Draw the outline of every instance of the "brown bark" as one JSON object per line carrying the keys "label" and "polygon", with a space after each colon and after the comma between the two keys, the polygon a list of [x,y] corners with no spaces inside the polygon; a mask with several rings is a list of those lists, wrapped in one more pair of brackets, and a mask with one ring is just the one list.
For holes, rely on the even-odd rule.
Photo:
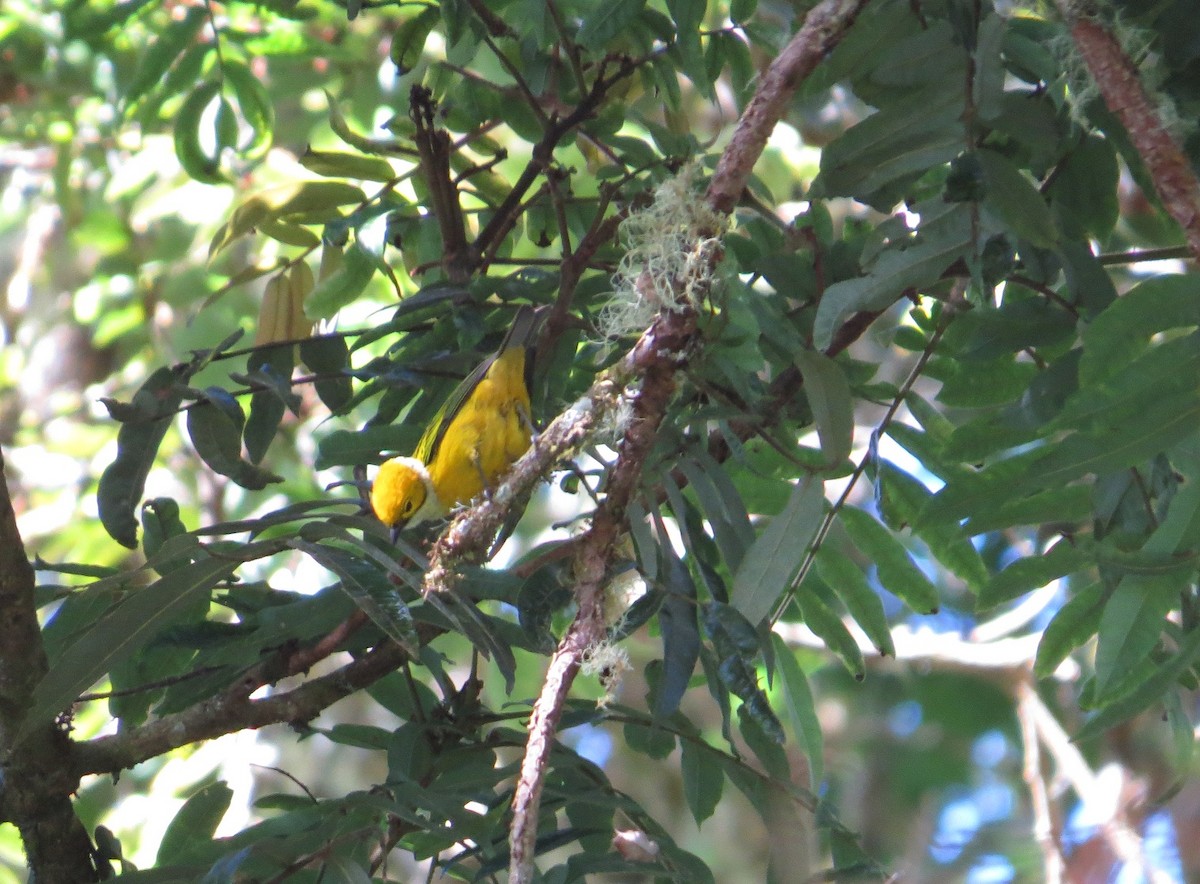
{"label": "brown bark", "polygon": [[1128,133],[1154,183],[1158,195],[1167,211],[1182,226],[1190,251],[1200,260],[1200,185],[1186,156],[1163,123],[1151,98],[1147,93],[1135,66],[1108,29],[1100,22],[1088,16],[1082,4],[1059,0],[1059,7],[1070,26],[1072,37],[1109,110],[1117,116]]}
{"label": "brown bark", "polygon": [[18,530],[0,451],[0,769],[3,775],[0,797],[0,816],[16,825],[25,847],[31,882],[70,884],[99,880],[89,836],[74,812],[70,798],[79,781],[70,774],[70,741],[57,723],[41,727],[17,742],[25,717],[32,705],[33,691],[48,667],[34,601],[35,577]]}

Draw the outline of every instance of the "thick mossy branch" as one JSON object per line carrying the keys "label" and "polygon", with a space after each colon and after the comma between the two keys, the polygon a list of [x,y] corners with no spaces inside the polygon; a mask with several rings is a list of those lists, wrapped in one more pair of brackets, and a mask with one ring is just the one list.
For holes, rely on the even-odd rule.
{"label": "thick mossy branch", "polygon": [[1121,121],[1152,179],[1158,195],[1168,212],[1183,229],[1190,251],[1195,258],[1200,259],[1200,184],[1185,154],[1172,136],[1147,92],[1136,67],[1109,29],[1091,13],[1088,4],[1071,0],[1058,0],[1058,7],[1070,26],[1072,37],[1108,108]]}
{"label": "thick mossy branch", "polygon": [[[676,290],[674,303],[664,303],[656,319],[621,365],[641,381],[632,403],[632,417],[618,450],[618,458],[607,480],[604,498],[593,515],[591,526],[577,544],[574,570],[577,616],[552,657],[545,682],[528,725],[529,737],[514,795],[514,816],[510,831],[510,884],[526,884],[534,878],[538,814],[548,758],[562,709],[585,653],[604,637],[603,585],[617,538],[627,527],[626,511],[676,386],[676,378],[696,346],[696,314],[685,292]],[[868,0],[828,0],[809,12],[802,27],[764,76],[715,172],[707,193],[705,210],[724,216],[731,214],[769,137],[803,80],[837,43]],[[719,248],[706,250],[711,272],[722,253]]]}

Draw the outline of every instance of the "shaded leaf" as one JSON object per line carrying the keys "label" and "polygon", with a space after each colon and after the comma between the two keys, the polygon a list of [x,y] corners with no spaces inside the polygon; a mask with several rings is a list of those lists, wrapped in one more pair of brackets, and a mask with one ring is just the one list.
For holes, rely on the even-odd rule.
{"label": "shaded leaf", "polygon": [[1002,603],[1017,598],[1054,580],[1076,572],[1090,563],[1091,559],[1087,553],[1065,541],[1060,541],[1042,555],[1022,558],[1010,564],[994,576],[978,593],[977,610],[983,611]]}
{"label": "shaded leaf", "polygon": [[412,615],[394,586],[388,581],[385,572],[358,557],[329,545],[314,543],[298,538],[288,540],[288,545],[301,551],[339,577],[341,587],[383,632],[399,644],[413,657],[418,656],[420,644],[413,622]]}
{"label": "shaded leaf", "polygon": [[1147,657],[1157,644],[1164,627],[1165,616],[1179,603],[1179,591],[1186,584],[1182,576],[1141,577],[1132,575],[1122,579],[1105,604],[1099,623],[1095,665],[1095,702],[1102,704],[1116,677],[1125,674]]}
{"label": "shaded leaf", "polygon": [[839,517],[856,547],[876,566],[878,578],[881,584],[919,614],[937,613],[939,605],[937,589],[913,562],[904,546],[881,524],[863,510],[846,506],[839,513]]}
{"label": "shaded leaf", "polygon": [[810,477],[806,477],[795,485],[784,509],[769,522],[766,528],[749,549],[734,575],[730,604],[752,623],[758,623],[773,610],[780,596],[789,585],[800,565],[824,515],[823,483]]}
{"label": "shaded leaf", "polygon": [[[917,536],[927,544],[930,551],[939,562],[966,582],[975,592],[988,580],[988,572],[978,552],[960,527],[951,521],[922,526]],[[883,500],[882,507],[884,517],[891,527],[898,529],[906,525],[914,525],[932,495],[920,481],[887,462],[881,462],[879,469],[879,477],[882,483]]]}
{"label": "shaded leaf", "polygon": [[241,429],[227,413],[207,400],[195,402],[188,410],[186,422],[188,433],[197,452],[207,465],[219,474],[227,476],[243,487],[254,490],[258,490],[283,479],[241,458]]}
{"label": "shaded leaf", "polygon": [[124,546],[135,548],[137,544],[137,522],[135,512],[160,445],[171,423],[167,418],[173,415],[183,401],[183,384],[191,374],[188,370],[161,368],[152,373],[135,395],[130,407],[142,417],[124,421],[118,433],[116,459],[104,471],[99,481],[97,499],[100,518],[108,534]]}
{"label": "shaded leaf", "polygon": [[164,833],[158,849],[156,863],[161,865],[174,864],[188,861],[189,855],[207,848],[232,801],[233,791],[225,782],[219,781],[203,787],[189,797],[175,815]]}
{"label": "shaded leaf", "polygon": [[1052,248],[1058,240],[1058,231],[1049,207],[1035,186],[1009,159],[992,150],[981,149],[975,152],[982,168],[986,186],[985,202],[1016,234],[1036,246],[1043,248]]}
{"label": "shaded leaf", "polygon": [[1193,630],[1185,636],[1183,641],[1170,659],[1156,668],[1151,676],[1134,689],[1125,692],[1121,698],[1107,706],[1086,722],[1072,738],[1077,742],[1082,742],[1100,735],[1107,730],[1147,709],[1158,702],[1192,664],[1200,653],[1200,630]]}
{"label": "shaded leaf", "polygon": [[839,658],[853,677],[860,682],[865,676],[865,669],[862,655],[857,643],[835,612],[831,609],[812,591],[806,591],[802,588],[796,595],[796,601],[805,623],[825,644],[827,648]]}
{"label": "shaded leaf", "polygon": [[700,638],[697,620],[696,587],[686,566],[666,543],[660,548],[666,569],[664,584],[665,596],[658,616],[663,646],[663,665],[661,682],[655,699],[654,714],[656,719],[664,719],[676,711],[690,680],[700,653]]}
{"label": "shaded leaf", "polygon": [[815,708],[815,702],[806,677],[793,653],[780,636],[771,634],[780,676],[780,682],[792,727],[808,760],[811,788],[816,791],[823,779],[823,738]]}
{"label": "shaded leaf", "polygon": [[1086,327],[1083,334],[1084,349],[1079,368],[1081,385],[1087,385],[1116,376],[1146,348],[1152,335],[1166,329],[1200,325],[1200,278],[1193,275],[1173,275],[1152,278],[1141,283],[1113,302]]}
{"label": "shaded leaf", "polygon": [[350,354],[345,338],[335,334],[308,338],[299,344],[300,360],[318,375],[315,385],[318,396],[331,412],[338,413],[353,397],[353,385],[347,372],[350,367]]}
{"label": "shaded leaf", "polygon": [[1071,652],[1082,645],[1097,633],[1109,592],[1102,582],[1095,582],[1073,594],[1069,601],[1061,607],[1047,626],[1039,642],[1034,667],[1035,676],[1042,678],[1050,677]]}
{"label": "shaded leaf", "polygon": [[237,563],[211,558],[206,555],[165,575],[150,585],[130,591],[63,650],[35,690],[36,701],[22,727],[22,734],[28,734],[36,727],[47,723],[75,702],[76,698],[122,661],[128,659],[192,604],[196,595],[210,592],[216,584],[233,573]]}
{"label": "shaded leaf", "polygon": [[882,602],[879,596],[869,584],[865,574],[853,561],[827,545],[823,545],[817,555],[815,562],[816,573],[827,586],[840,598],[856,621],[881,654],[894,657],[896,652]]}
{"label": "shaded leaf", "polygon": [[837,330],[850,315],[858,311],[881,310],[891,305],[908,289],[919,289],[936,281],[947,268],[964,254],[969,244],[969,226],[964,215],[964,223],[959,227],[918,241],[904,248],[890,248],[883,252],[866,275],[834,283],[827,288],[821,298],[813,328],[813,341],[816,348],[824,350],[829,347]]}
{"label": "shaded leaf", "polygon": [[849,384],[844,373],[835,361],[815,351],[800,350],[793,354],[793,359],[803,376],[805,393],[811,407],[822,450],[830,465],[839,465],[850,456],[853,441],[854,417]]}
{"label": "shaded leaf", "polygon": [[694,820],[698,825],[711,816],[720,800],[724,782],[724,773],[720,765],[713,763],[712,752],[692,741],[684,739],[680,742],[681,754],[680,761],[684,795]]}
{"label": "shaded leaf", "polygon": [[614,0],[610,2],[590,7],[575,37],[580,45],[590,49],[600,50],[634,22],[646,4],[646,0]]}

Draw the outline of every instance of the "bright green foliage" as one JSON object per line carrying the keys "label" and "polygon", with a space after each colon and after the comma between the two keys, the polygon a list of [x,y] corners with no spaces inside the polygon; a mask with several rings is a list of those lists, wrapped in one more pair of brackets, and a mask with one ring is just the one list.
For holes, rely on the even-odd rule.
{"label": "bright green foliage", "polygon": [[[348,772],[303,797],[281,781],[235,834],[219,826],[236,795],[220,778],[197,784],[156,845],[136,845],[139,861],[158,868],[129,880],[257,880],[419,880],[423,862],[458,880],[484,880],[507,869],[513,780],[546,661],[576,613],[563,513],[586,514],[606,491],[623,426],[607,426],[570,473],[553,476],[554,510],[536,497],[514,539],[521,567],[467,568],[455,594],[421,595],[430,532],[392,542],[354,485],[387,456],[409,453],[451,389],[497,344],[519,305],[544,305],[552,315],[530,383],[540,425],[574,403],[643,330],[613,320],[613,273],[632,244],[618,226],[685,169],[697,206],[730,128],[810,4],[637,0],[389,3],[271,2],[34,4],[0,10],[5,59],[21,72],[17,100],[0,117],[0,143],[42,157],[32,202],[54,213],[64,241],[59,267],[28,269],[39,291],[72,293],[67,319],[99,364],[60,414],[36,413],[38,363],[12,347],[0,369],[21,420],[0,416],[4,447],[38,448],[42,423],[88,406],[78,391],[102,386],[107,418],[69,454],[91,465],[80,483],[100,520],[73,505],[70,539],[26,538],[48,560],[41,595],[50,668],[24,727],[45,724],[99,684],[123,733],[174,715],[179,726],[299,650],[324,646],[323,666],[400,645],[405,665],[362,686],[355,711],[290,722],[306,751]],[[680,882],[788,880],[784,844],[713,846],[690,824],[721,817],[739,792],[777,833],[783,807],[806,817],[813,876],[881,878],[910,851],[908,825],[969,782],[976,741],[995,734],[1019,752],[1009,696],[897,635],[958,636],[1050,585],[1039,615],[1013,628],[1042,636],[1031,671],[1044,680],[1078,668],[1072,696],[1087,740],[1141,713],[1186,764],[1193,732],[1182,690],[1200,678],[1200,277],[1171,268],[1133,267],[1129,251],[1180,244],[1118,119],[1067,81],[1048,45],[1068,42],[1062,25],[1033,11],[1002,18],[988,2],[876,0],[803,84],[737,208],[697,310],[701,329],[640,480],[612,576],[645,592],[606,599],[610,641],[631,655],[571,693],[546,775],[537,854],[543,880],[566,883],[606,871]],[[964,847],[966,860],[1001,852],[1023,880],[1041,869],[1015,824]],[[1158,83],[1183,109],[1196,101],[1185,72],[1200,54],[1172,38]],[[613,852],[613,829],[641,829],[660,850],[644,862]],[[1184,4],[1163,4],[1142,23],[1153,41],[1168,38]],[[34,340],[54,324],[32,309],[3,339]],[[116,799],[89,784],[80,805],[100,824]],[[618,761],[600,765],[579,734],[613,739]],[[898,654],[919,657],[903,680],[874,665]],[[838,818],[866,782],[877,807],[855,809]],[[909,735],[895,722],[920,707]]]}

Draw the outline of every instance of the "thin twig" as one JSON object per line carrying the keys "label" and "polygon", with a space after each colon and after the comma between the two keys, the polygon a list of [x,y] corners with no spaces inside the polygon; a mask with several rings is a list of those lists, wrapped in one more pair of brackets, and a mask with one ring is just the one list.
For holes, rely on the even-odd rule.
{"label": "thin twig", "polygon": [[[1027,699],[1029,714],[1036,727],[1040,741],[1054,759],[1081,801],[1095,800],[1101,787],[1099,779],[1089,766],[1078,748],[1055,717],[1043,703],[1035,691],[1031,691]],[[1127,864],[1136,880],[1148,880],[1154,884],[1172,884],[1172,877],[1147,862],[1141,836],[1129,826],[1121,816],[1122,807],[1118,806],[1112,818],[1100,824],[1099,832],[1118,859]]]}
{"label": "thin twig", "polygon": [[[814,563],[817,554],[841,509],[845,504],[873,456],[869,449],[860,459],[841,494],[825,515],[806,553],[795,578],[776,606],[771,621],[777,623],[790,603],[794,594],[803,582]],[[890,424],[916,381],[920,377],[946,329],[958,311],[957,304],[960,300],[966,283],[959,281],[954,292],[945,305],[941,320],[920,356],[874,431],[875,436],[881,436]]]}
{"label": "thin twig", "polygon": [[1038,733],[1032,703],[1037,701],[1035,688],[1031,676],[1017,682],[1017,714],[1021,732],[1023,755],[1023,774],[1030,796],[1033,815],[1033,835],[1042,851],[1045,884],[1059,884],[1063,879],[1064,863],[1052,815],[1050,801],[1042,769]]}

